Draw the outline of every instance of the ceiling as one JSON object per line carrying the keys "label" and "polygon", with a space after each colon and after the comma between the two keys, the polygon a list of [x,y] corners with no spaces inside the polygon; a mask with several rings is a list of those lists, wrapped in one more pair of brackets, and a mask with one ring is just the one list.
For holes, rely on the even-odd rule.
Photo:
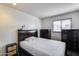
{"label": "ceiling", "polygon": [[5,3],[7,4],[2,4],[9,7],[14,8],[21,11],[25,13],[27,13],[40,18],[52,16],[59,15],[60,14],[69,12],[74,11],[79,9],[79,4],[77,3],[17,3],[16,6],[15,6],[10,3]]}

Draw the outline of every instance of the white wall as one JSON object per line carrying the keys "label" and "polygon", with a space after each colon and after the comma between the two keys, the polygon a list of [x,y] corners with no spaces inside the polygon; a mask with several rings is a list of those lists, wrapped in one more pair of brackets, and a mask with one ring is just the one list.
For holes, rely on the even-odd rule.
{"label": "white wall", "polygon": [[[17,42],[17,29],[21,28],[22,25],[26,25],[27,26],[23,29],[40,29],[41,27],[41,23],[40,19],[39,19],[34,16],[30,15],[26,13],[24,13],[22,12],[8,7],[0,5],[0,48],[1,46],[0,51],[0,55],[4,55],[4,53],[2,53],[6,51],[2,51],[3,50],[3,46],[5,46],[5,45],[10,43]],[[2,47],[2,50],[1,49]]]}
{"label": "white wall", "polygon": [[[52,23],[53,21],[67,18],[72,18],[72,29],[79,29],[79,12],[77,10],[76,12],[68,13],[56,16],[48,17],[44,18],[40,21],[42,21],[42,28],[45,29],[51,29],[52,31]],[[51,31],[51,35],[52,39],[61,40],[61,33],[56,33]]]}

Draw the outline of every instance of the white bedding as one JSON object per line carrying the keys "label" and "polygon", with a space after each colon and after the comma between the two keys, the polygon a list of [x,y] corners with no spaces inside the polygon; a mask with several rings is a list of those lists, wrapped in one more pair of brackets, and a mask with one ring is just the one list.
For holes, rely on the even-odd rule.
{"label": "white bedding", "polygon": [[[24,49],[30,53],[35,56],[64,56],[65,50],[65,43],[63,42],[52,40],[45,39],[41,38],[32,37],[28,38],[25,40],[21,42],[20,41],[20,46]],[[28,41],[28,39],[29,39],[29,40]]]}

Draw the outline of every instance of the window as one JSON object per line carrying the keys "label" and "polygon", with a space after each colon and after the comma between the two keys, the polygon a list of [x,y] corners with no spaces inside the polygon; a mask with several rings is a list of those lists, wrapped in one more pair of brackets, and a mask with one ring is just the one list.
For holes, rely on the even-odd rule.
{"label": "window", "polygon": [[71,29],[71,20],[70,19],[66,19],[64,20],[54,21],[53,24],[53,31],[56,32],[61,32],[62,29]]}
{"label": "window", "polygon": [[69,20],[62,20],[62,29],[71,29],[71,21]]}
{"label": "window", "polygon": [[61,21],[54,21],[53,24],[53,31],[56,32],[60,32],[61,30]]}

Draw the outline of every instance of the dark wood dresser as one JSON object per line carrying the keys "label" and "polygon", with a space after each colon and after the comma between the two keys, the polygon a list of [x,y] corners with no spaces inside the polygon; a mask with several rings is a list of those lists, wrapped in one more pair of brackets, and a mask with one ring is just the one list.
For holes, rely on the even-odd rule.
{"label": "dark wood dresser", "polygon": [[78,55],[79,57],[79,29],[72,29],[70,30],[62,30],[62,33],[61,38],[62,36],[62,41],[66,43],[66,55],[70,55],[74,56],[72,55],[77,56]]}
{"label": "dark wood dresser", "polygon": [[40,29],[40,37],[43,38],[51,39],[51,29]]}

